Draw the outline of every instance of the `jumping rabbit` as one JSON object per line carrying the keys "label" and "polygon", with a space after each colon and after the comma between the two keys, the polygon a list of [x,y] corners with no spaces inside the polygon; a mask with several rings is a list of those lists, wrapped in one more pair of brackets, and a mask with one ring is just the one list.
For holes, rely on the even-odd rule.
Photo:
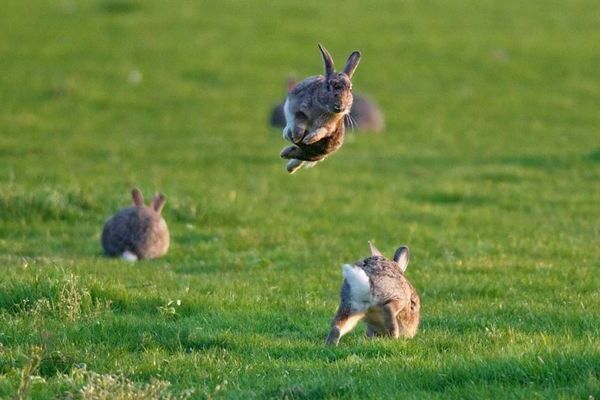
{"label": "jumping rabbit", "polygon": [[[353,102],[348,116],[344,118],[344,124],[346,129],[354,129],[365,132],[380,133],[385,129],[385,123],[382,111],[376,102],[371,98],[365,94],[353,93]],[[272,107],[269,123],[272,127],[283,128],[286,126],[286,122],[284,110],[285,98],[283,102],[278,103]],[[299,83],[294,78],[288,78],[286,82],[287,94]]]}
{"label": "jumping rabbit", "polygon": [[294,87],[289,93],[284,105],[284,112],[286,120],[286,126],[283,131],[284,138],[294,144],[283,149],[280,156],[290,160],[287,164],[286,168],[289,173],[293,173],[302,167],[312,165],[339,149],[343,143],[345,131],[344,118],[350,111],[353,101],[351,79],[357,67],[361,57],[360,52],[354,51],[349,57],[343,72],[336,73],[332,57],[324,47],[318,44],[325,67],[325,75],[314,76],[307,78]]}

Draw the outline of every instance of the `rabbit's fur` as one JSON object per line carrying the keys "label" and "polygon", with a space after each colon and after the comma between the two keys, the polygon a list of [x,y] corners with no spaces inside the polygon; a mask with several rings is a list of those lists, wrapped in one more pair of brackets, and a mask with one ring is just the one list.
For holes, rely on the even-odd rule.
{"label": "rabbit's fur", "polygon": [[344,118],[350,111],[353,102],[351,78],[360,60],[360,52],[354,51],[349,57],[343,72],[336,72],[334,66],[333,59],[327,50],[319,44],[325,67],[325,75],[314,76],[307,78],[294,87],[289,93],[284,105],[284,112],[286,120],[286,126],[283,131],[284,138],[295,144],[282,150],[281,157],[290,160],[287,165],[288,172],[293,173],[307,162],[315,163],[322,160],[328,155],[340,148],[343,143],[345,131]]}
{"label": "rabbit's fur", "polygon": [[167,225],[161,214],[162,209],[166,201],[165,197],[161,194],[155,195],[150,205],[145,207],[142,194],[139,189],[133,188],[132,195],[134,205],[121,210],[109,219],[104,226],[101,239],[102,245],[106,255],[113,257],[120,256],[129,260],[157,258],[165,254],[169,248],[170,237]]}
{"label": "rabbit's fur", "polygon": [[[344,119],[345,129],[352,128],[362,131],[377,133],[382,132],[385,126],[383,114],[378,105],[369,97],[363,94],[353,93],[353,103],[348,117]],[[270,125],[274,127],[283,128],[287,125],[284,110],[284,106],[285,102],[280,102],[272,107],[270,121]],[[287,83],[287,92],[289,93],[298,83],[294,78],[288,78]]]}
{"label": "rabbit's fur", "polygon": [[353,329],[359,321],[364,319],[367,324],[367,337],[382,336],[411,338],[416,334],[420,319],[420,299],[416,291],[404,275],[409,259],[409,252],[407,247],[403,246],[397,250],[392,261],[383,255],[370,243],[372,255],[357,262],[352,266],[347,264],[343,266],[344,280],[341,288],[340,299],[340,304],[332,323],[332,328],[327,338],[327,345],[337,345],[341,337]]}

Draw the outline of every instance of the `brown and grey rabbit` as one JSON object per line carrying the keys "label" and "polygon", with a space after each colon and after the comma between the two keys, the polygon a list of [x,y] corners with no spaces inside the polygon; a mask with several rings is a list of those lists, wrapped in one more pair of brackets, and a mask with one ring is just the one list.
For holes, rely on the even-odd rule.
{"label": "brown and grey rabbit", "polygon": [[113,257],[120,256],[127,260],[132,261],[140,259],[150,259],[160,257],[167,252],[170,242],[170,237],[167,225],[161,214],[162,209],[166,201],[164,195],[158,194],[153,197],[150,206],[145,206],[142,193],[135,187],[131,192],[134,204],[133,206],[120,210],[105,223],[101,238],[102,245],[106,255]]}
{"label": "brown and grey rabbit", "polygon": [[360,60],[361,54],[355,50],[348,59],[343,71],[339,73],[335,71],[333,60],[328,51],[319,44],[319,48],[325,65],[325,75],[314,76],[307,78],[294,87],[289,93],[284,106],[284,112],[286,120],[286,126],[283,131],[284,138],[295,144],[282,150],[281,157],[290,160],[287,165],[288,172],[293,173],[307,163],[314,164],[340,148],[343,143],[345,131],[344,119],[349,112],[353,102],[351,78]]}
{"label": "brown and grey rabbit", "polygon": [[332,328],[327,338],[327,345],[337,345],[341,337],[353,329],[359,321],[364,319],[367,324],[367,337],[380,336],[411,338],[416,334],[420,319],[420,299],[416,291],[404,275],[409,259],[409,249],[402,245],[395,253],[393,260],[386,259],[370,242],[371,256],[357,262],[353,265],[347,264],[343,266],[344,281],[341,288],[339,308],[332,322]]}
{"label": "brown and grey rabbit", "polygon": [[[362,131],[377,133],[381,132],[385,129],[385,124],[383,114],[379,106],[368,96],[363,94],[353,93],[353,103],[348,117],[344,119],[345,128],[355,129]],[[285,100],[274,105],[271,111],[270,121],[270,125],[274,127],[283,128],[287,125],[284,110]],[[286,84],[288,94],[298,83],[294,78],[288,78]]]}

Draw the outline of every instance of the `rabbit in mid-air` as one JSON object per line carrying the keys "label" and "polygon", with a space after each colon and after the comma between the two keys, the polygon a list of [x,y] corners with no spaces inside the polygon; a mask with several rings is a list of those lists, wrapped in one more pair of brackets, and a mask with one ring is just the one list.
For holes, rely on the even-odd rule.
{"label": "rabbit in mid-air", "polygon": [[[363,94],[353,93],[353,103],[348,117],[344,118],[345,129],[357,129],[360,131],[378,133],[383,131],[385,127],[383,114],[377,103],[368,96]],[[275,104],[271,110],[270,125],[274,127],[283,128],[286,126],[286,122],[284,110],[285,101]],[[288,78],[286,84],[288,94],[298,83],[294,78]]]}
{"label": "rabbit in mid-air", "polygon": [[167,225],[161,214],[162,209],[166,201],[164,195],[160,194],[155,195],[151,202],[150,206],[145,206],[142,193],[135,187],[131,192],[134,204],[133,206],[120,210],[105,223],[101,238],[102,245],[106,255],[113,257],[120,256],[127,260],[132,261],[140,259],[150,259],[160,257],[167,252],[170,242],[170,237]]}
{"label": "rabbit in mid-air", "polygon": [[286,120],[286,126],[283,131],[284,138],[294,144],[283,149],[280,157],[291,160],[287,163],[287,169],[291,174],[303,166],[313,165],[340,148],[343,143],[345,131],[344,119],[350,111],[353,102],[351,78],[360,60],[361,54],[355,50],[349,57],[343,71],[339,73],[335,71],[333,60],[328,51],[319,44],[319,48],[325,65],[325,75],[314,76],[307,78],[294,87],[289,93],[284,105],[284,112]]}
{"label": "rabbit in mid-air", "polygon": [[327,338],[327,345],[337,345],[341,337],[353,329],[359,321],[364,319],[367,324],[367,337],[380,336],[412,338],[416,333],[420,319],[420,299],[416,291],[404,275],[409,259],[409,252],[407,247],[403,246],[396,251],[393,260],[386,258],[370,242],[371,256],[357,262],[353,265],[345,264],[343,268],[344,281],[341,288],[340,299],[340,304],[332,323],[332,328]]}

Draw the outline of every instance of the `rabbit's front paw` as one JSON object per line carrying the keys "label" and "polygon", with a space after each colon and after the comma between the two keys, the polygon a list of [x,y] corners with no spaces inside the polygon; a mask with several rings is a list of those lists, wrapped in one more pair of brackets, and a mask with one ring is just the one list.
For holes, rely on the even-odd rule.
{"label": "rabbit's front paw", "polygon": [[303,161],[296,159],[291,159],[287,164],[286,166],[286,170],[291,174],[293,174],[294,173],[304,165],[304,161]]}
{"label": "rabbit's front paw", "polygon": [[323,138],[327,135],[327,130],[323,128],[320,128],[306,135],[302,141],[305,144],[309,145],[317,142]]}
{"label": "rabbit's front paw", "polygon": [[306,132],[306,131],[303,127],[297,126],[293,129],[292,134],[292,139],[293,143],[297,143],[301,141],[304,136]]}
{"label": "rabbit's front paw", "polygon": [[312,144],[316,142],[321,139],[314,133],[313,133],[304,137],[304,138],[302,141],[303,143],[308,145]]}

